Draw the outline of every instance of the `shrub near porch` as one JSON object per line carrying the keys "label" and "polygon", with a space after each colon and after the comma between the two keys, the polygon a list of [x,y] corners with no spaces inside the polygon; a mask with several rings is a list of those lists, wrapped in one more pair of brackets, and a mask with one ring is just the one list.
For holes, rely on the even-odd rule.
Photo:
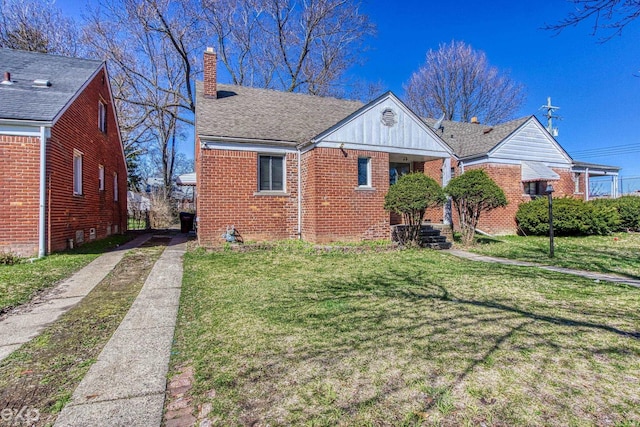
{"label": "shrub near porch", "polygon": [[455,259],[445,254],[414,250],[379,253],[317,253],[308,246],[288,244],[272,251],[206,253],[200,250],[186,255],[185,273],[172,366],[193,365],[196,381],[192,394],[197,403],[212,403],[213,409],[208,417],[222,425],[409,425],[434,424],[563,425],[608,424],[640,422],[640,313],[640,292],[634,288],[601,284],[536,269],[482,264]]}

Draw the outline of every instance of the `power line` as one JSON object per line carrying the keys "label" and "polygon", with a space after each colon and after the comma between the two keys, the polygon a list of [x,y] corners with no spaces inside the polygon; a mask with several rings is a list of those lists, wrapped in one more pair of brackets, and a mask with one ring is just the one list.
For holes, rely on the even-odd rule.
{"label": "power line", "polygon": [[634,150],[640,149],[640,143],[634,143],[632,144],[627,144],[615,146],[611,146],[598,148],[588,149],[575,151],[574,154],[579,154],[579,155],[595,153],[602,152],[619,151],[623,151]]}

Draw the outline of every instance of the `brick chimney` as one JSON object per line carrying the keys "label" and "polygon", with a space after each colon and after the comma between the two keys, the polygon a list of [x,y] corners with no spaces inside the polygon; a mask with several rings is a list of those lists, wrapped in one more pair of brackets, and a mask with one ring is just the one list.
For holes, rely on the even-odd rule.
{"label": "brick chimney", "polygon": [[217,98],[217,55],[212,47],[208,47],[204,53],[204,96],[208,98]]}

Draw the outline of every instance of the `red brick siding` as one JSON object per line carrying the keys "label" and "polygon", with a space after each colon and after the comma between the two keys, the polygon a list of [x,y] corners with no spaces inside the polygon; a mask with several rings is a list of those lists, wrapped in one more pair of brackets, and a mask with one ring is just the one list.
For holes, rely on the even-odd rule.
{"label": "red brick siding", "polygon": [[197,158],[198,194],[197,203],[199,243],[206,246],[219,244],[224,241],[221,237],[228,226],[234,226],[245,240],[255,240],[259,241],[292,238],[297,235],[297,155],[293,153],[286,154],[286,195],[262,195],[257,192],[258,186],[257,166],[259,153],[254,152],[208,149],[202,149]]}
{"label": "red brick siding", "polygon": [[26,256],[33,256],[38,254],[39,194],[40,139],[34,137],[0,136],[0,252],[11,252]]}
{"label": "red brick siding", "polygon": [[[384,197],[389,187],[389,153],[325,148],[316,148],[304,154],[303,169],[303,203],[304,209],[302,239],[316,242],[347,241],[357,241],[365,239],[388,239],[390,235],[389,226],[389,213],[384,210]],[[358,189],[358,161],[359,157],[371,157],[372,189]]]}
{"label": "red brick siding", "polygon": [[[85,242],[89,241],[90,229],[95,227],[97,239],[104,238],[118,226],[118,232],[126,231],[126,170],[118,136],[117,124],[111,108],[111,99],[102,70],[57,121],[51,130],[51,136],[47,142],[45,229],[46,253],[67,249],[69,239],[75,239],[77,230],[83,230]],[[35,256],[38,250],[39,194],[40,177],[39,170],[39,138],[5,136],[0,138],[0,183],[2,195],[0,206],[4,215],[0,225],[0,250],[10,250],[25,256]],[[83,196],[73,196],[73,157],[74,149],[83,153]],[[107,134],[99,132],[97,120],[99,98],[107,105]],[[105,166],[105,191],[98,191],[98,164]],[[119,202],[114,202],[113,172],[118,174]]]}
{"label": "red brick siding", "polygon": [[[521,179],[521,165],[495,164],[484,164],[480,165],[467,166],[464,170],[480,169],[484,169],[487,173],[504,191],[509,205],[503,208],[498,208],[489,212],[482,213],[479,221],[478,228],[483,231],[493,234],[517,234],[517,228],[515,217],[517,211],[520,204],[531,200],[531,196],[524,193],[524,188]],[[554,171],[560,175],[560,180],[551,182],[555,188],[554,197],[574,197],[574,183],[571,172],[566,169],[554,169]],[[459,226],[459,222],[457,217],[454,213],[454,224],[457,229]]]}
{"label": "red brick siding", "polygon": [[[111,105],[111,99],[104,73],[100,72],[88,85],[82,93],[60,118],[52,129],[47,148],[47,197],[51,202],[47,209],[51,216],[46,224],[51,236],[49,250],[54,251],[62,250],[68,247],[68,240],[76,238],[76,231],[80,230],[84,231],[84,242],[89,241],[90,228],[95,228],[97,240],[105,237],[110,233],[126,231],[127,214],[126,205],[127,178],[126,170],[118,136],[118,129]],[[73,195],[73,159],[74,149],[83,153],[83,195]],[[100,98],[106,104],[107,116],[107,133],[102,133],[98,128],[98,102]],[[104,191],[98,191],[98,167],[101,163],[104,167],[105,175]],[[114,172],[118,177],[118,201],[114,201]]]}

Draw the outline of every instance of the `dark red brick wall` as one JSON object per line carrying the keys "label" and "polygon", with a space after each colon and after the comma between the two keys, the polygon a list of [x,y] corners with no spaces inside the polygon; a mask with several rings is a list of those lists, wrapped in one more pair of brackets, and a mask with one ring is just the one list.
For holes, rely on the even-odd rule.
{"label": "dark red brick wall", "polygon": [[222,235],[228,227],[233,225],[245,240],[259,241],[292,238],[297,237],[297,154],[291,153],[286,155],[286,193],[277,195],[262,195],[257,192],[258,180],[257,172],[258,156],[257,152],[208,149],[203,149],[197,156],[198,195],[197,199],[198,231],[199,243],[205,246],[217,245],[223,242]]}
{"label": "dark red brick wall", "polygon": [[0,136],[0,252],[11,252],[26,256],[32,256],[37,255],[38,249],[39,197],[40,139],[32,137]]}
{"label": "dark red brick wall", "polygon": [[[85,243],[90,240],[90,229],[95,228],[97,240],[126,230],[127,213],[126,208],[126,170],[118,136],[118,130],[111,103],[112,103],[104,73],[100,72],[88,85],[82,93],[60,118],[52,129],[47,148],[47,196],[50,201],[46,211],[50,214],[47,223],[47,229],[50,237],[49,250],[54,251],[66,249],[69,239],[76,239],[76,231],[83,231]],[[74,149],[83,153],[83,195],[73,195],[73,159]],[[98,103],[100,99],[106,104],[107,116],[107,132],[103,133],[98,128]],[[101,163],[104,167],[105,173],[104,191],[98,190],[98,167]],[[118,201],[114,201],[114,173],[118,174]]]}

